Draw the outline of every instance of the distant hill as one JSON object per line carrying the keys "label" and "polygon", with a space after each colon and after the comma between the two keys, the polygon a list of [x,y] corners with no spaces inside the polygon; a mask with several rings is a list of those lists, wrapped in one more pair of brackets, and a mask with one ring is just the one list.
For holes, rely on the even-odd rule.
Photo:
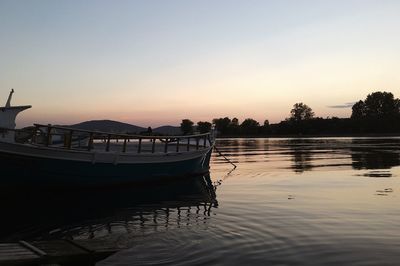
{"label": "distant hill", "polygon": [[123,133],[139,133],[148,129],[146,128],[140,127],[138,126],[111,120],[91,120],[93,121],[88,121],[68,126],[70,127],[78,129],[89,130],[106,132]]}
{"label": "distant hill", "polygon": [[156,133],[164,135],[178,135],[182,134],[180,127],[170,126],[160,126],[162,127],[158,127],[154,129],[153,128],[153,133]]}
{"label": "distant hill", "polygon": [[[68,126],[70,127],[78,129],[98,131],[106,132],[123,133],[139,133],[147,130],[147,128],[142,127],[126,123],[110,120],[90,120],[92,121],[87,121],[72,125]],[[168,125],[159,127],[153,129],[153,133],[157,133],[163,135],[179,135],[182,133],[180,127],[172,126]]]}

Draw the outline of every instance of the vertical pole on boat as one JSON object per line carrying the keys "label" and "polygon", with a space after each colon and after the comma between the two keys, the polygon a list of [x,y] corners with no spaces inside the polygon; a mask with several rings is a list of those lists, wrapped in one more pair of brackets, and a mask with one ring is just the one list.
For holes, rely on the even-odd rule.
{"label": "vertical pole on boat", "polygon": [[126,150],[127,143],[127,139],[125,136],[123,144],[123,151],[125,154]]}
{"label": "vertical pole on boat", "polygon": [[203,147],[206,148],[207,136],[206,134],[204,137],[204,140]]}
{"label": "vertical pole on boat", "polygon": [[170,140],[166,139],[165,140],[164,154],[165,153],[169,152],[168,151],[168,141]]}
{"label": "vertical pole on boat", "polygon": [[141,150],[142,138],[139,138],[138,149],[138,151],[136,152],[141,153]]}
{"label": "vertical pole on boat", "polygon": [[49,146],[51,143],[51,131],[52,129],[50,125],[48,125],[47,128],[47,135],[46,142],[46,146]]}
{"label": "vertical pole on boat", "polygon": [[7,108],[11,107],[11,101],[13,93],[14,93],[14,89],[11,89],[8,99],[5,106]]}
{"label": "vertical pole on boat", "polygon": [[109,133],[107,136],[106,151],[108,152],[110,149],[110,144],[111,136]]}
{"label": "vertical pole on boat", "polygon": [[209,142],[210,146],[212,146],[211,136],[209,135],[208,134],[207,138]]}
{"label": "vertical pole on boat", "polygon": [[199,137],[196,137],[196,150],[200,149],[199,148]]}
{"label": "vertical pole on boat", "polygon": [[179,137],[177,140],[176,151],[177,152],[179,152],[180,141]]}
{"label": "vertical pole on boat", "polygon": [[156,152],[155,151],[155,147],[156,139],[154,139],[156,138],[152,139],[152,153]]}
{"label": "vertical pole on boat", "polygon": [[68,135],[69,134],[65,133],[64,132],[63,137],[64,148],[67,148],[68,146]]}
{"label": "vertical pole on boat", "polygon": [[92,132],[91,131],[89,138],[88,147],[88,151],[92,151],[91,150],[93,146],[94,137],[94,133]]}
{"label": "vertical pole on boat", "polygon": [[73,130],[71,130],[70,129],[68,138],[67,143],[67,149],[71,149],[73,134]]}
{"label": "vertical pole on boat", "polygon": [[33,131],[33,134],[31,140],[32,145],[33,143],[37,143],[37,137],[38,127],[36,124],[35,127]]}
{"label": "vertical pole on boat", "polygon": [[187,151],[191,150],[190,149],[190,139],[188,136],[187,141]]}

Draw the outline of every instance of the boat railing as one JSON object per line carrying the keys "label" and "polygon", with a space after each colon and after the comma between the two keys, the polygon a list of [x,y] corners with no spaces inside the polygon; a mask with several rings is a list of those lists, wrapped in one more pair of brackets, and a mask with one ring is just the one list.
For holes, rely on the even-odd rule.
{"label": "boat railing", "polygon": [[213,136],[212,132],[200,134],[171,136],[136,135],[95,131],[50,125],[34,124],[34,126],[30,140],[30,144],[72,150],[76,149],[89,151],[96,150],[103,150],[107,152],[120,152],[124,153],[128,152],[145,153],[160,153],[181,152],[206,149],[213,145]]}

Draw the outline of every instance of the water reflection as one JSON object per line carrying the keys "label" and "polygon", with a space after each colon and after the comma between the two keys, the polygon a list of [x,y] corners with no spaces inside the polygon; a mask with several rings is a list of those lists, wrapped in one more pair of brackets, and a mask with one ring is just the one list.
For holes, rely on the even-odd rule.
{"label": "water reflection", "polygon": [[215,190],[216,186],[212,182],[209,175],[191,178],[172,180],[161,183],[136,186],[125,188],[96,190],[40,191],[23,191],[1,194],[1,205],[2,217],[0,231],[0,242],[10,242],[23,240],[49,240],[66,238],[71,239],[91,239],[112,237],[140,232],[145,233],[149,230],[153,231],[208,222],[207,221],[214,208],[218,207]]}
{"label": "water reflection", "polygon": [[[246,165],[253,163],[262,163],[267,171],[283,169],[289,169],[296,173],[300,174],[307,171],[316,170],[322,170],[322,168],[329,168],[336,170],[343,168],[358,170],[364,169],[368,170],[381,169],[389,169],[400,164],[400,138],[295,138],[291,139],[229,139],[219,140],[217,144],[222,152],[239,164]],[[390,177],[390,173],[382,172],[369,172],[365,176],[374,177]],[[225,163],[224,159],[217,156],[213,159],[216,164],[221,164]]]}
{"label": "water reflection", "polygon": [[[399,145],[398,141],[385,139],[371,139],[367,141],[366,140],[354,139],[352,142],[351,150],[352,164],[353,168],[357,170],[362,169],[385,169],[400,165]],[[375,177],[386,177],[384,176],[378,175]],[[374,177],[374,173],[371,173],[371,176]]]}
{"label": "water reflection", "polygon": [[392,188],[387,188],[380,190],[376,190],[376,194],[374,195],[383,196],[387,196],[394,191]]}
{"label": "water reflection", "polygon": [[302,173],[302,172],[311,170],[313,167],[312,162],[313,158],[312,156],[313,152],[309,149],[309,145],[313,143],[313,142],[308,139],[289,139],[287,142],[291,149],[293,164],[292,168],[295,173]]}
{"label": "water reflection", "polygon": [[[255,156],[259,156],[268,155],[269,151],[269,139],[254,139],[238,138],[233,139],[218,139],[218,145],[223,151],[224,155],[229,156],[235,163],[236,157],[240,157],[241,162],[255,162]],[[224,163],[225,161],[221,157],[219,161],[217,155],[217,163]]]}

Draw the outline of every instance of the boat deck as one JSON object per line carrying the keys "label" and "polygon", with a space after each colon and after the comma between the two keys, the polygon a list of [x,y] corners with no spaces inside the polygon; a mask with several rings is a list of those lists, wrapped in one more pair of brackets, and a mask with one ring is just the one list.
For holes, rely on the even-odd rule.
{"label": "boat deck", "polygon": [[36,125],[36,129],[31,138],[30,142],[35,145],[56,148],[80,150],[131,153],[165,153],[178,152],[182,153],[196,150],[207,149],[213,145],[213,141],[211,133],[207,133],[194,135],[172,136],[135,135],[108,133],[75,129],[53,126]]}
{"label": "boat deck", "polygon": [[[205,145],[202,143],[197,145],[195,140],[187,144],[177,143],[176,141],[167,143],[163,142],[156,142],[153,146],[153,142],[150,140],[144,140],[139,145],[138,141],[133,141],[126,143],[125,149],[123,141],[119,141],[113,140],[109,145],[108,151],[113,152],[139,153],[168,153],[183,152],[192,151],[204,148],[210,147],[208,143]],[[99,152],[100,151],[107,151],[107,142],[101,141],[94,142],[91,150]],[[87,143],[83,142],[84,143],[78,143],[72,146],[71,149],[84,150],[88,149]]]}

